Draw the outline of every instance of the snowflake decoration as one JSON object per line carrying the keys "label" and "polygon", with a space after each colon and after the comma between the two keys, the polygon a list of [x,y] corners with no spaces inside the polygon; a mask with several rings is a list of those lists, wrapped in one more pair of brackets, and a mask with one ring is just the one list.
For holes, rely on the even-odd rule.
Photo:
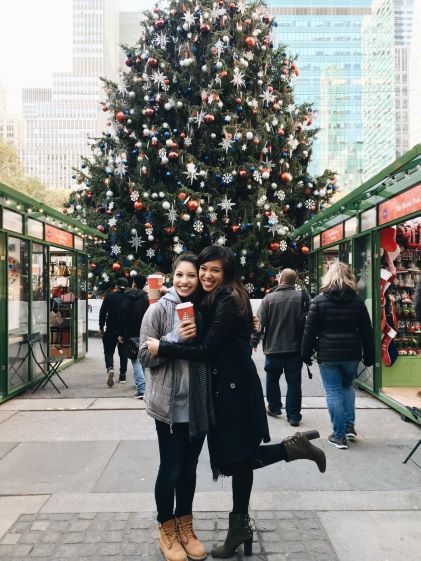
{"label": "snowflake decoration", "polygon": [[109,281],[109,277],[105,272],[104,274],[103,272],[102,277],[104,281],[104,282],[108,282]]}
{"label": "snowflake decoration", "polygon": [[244,75],[237,66],[236,68],[235,66],[233,74],[233,78],[230,82],[239,89],[245,85],[244,76]]}
{"label": "snowflake decoration", "polygon": [[222,84],[222,79],[219,73],[215,75],[214,82],[215,85],[220,87]]}
{"label": "snowflake decoration", "polygon": [[213,212],[212,211],[209,215],[209,217],[211,221],[212,222],[216,222],[218,217],[217,218],[217,213]]}
{"label": "snowflake decoration", "polygon": [[206,113],[201,109],[193,118],[194,121],[197,125],[199,129],[202,123],[203,124]]}
{"label": "snowflake decoration", "polygon": [[268,87],[259,97],[261,97],[263,100],[263,105],[264,107],[268,107],[270,104],[274,102],[275,98],[275,97],[271,91],[270,92]]}
{"label": "snowflake decoration", "polygon": [[242,17],[245,13],[247,8],[244,0],[239,0],[238,4],[237,5],[237,10],[241,13]]}
{"label": "snowflake decoration", "polygon": [[141,247],[142,244],[146,242],[145,241],[141,239],[141,238],[136,231],[136,234],[129,240],[129,244],[134,248],[135,252],[137,252],[139,247]]}
{"label": "snowflake decoration", "polygon": [[128,92],[127,88],[124,82],[123,76],[120,75],[119,81],[117,86],[117,90],[122,96],[126,96],[128,93]]}
{"label": "snowflake decoration", "polygon": [[316,202],[312,199],[309,199],[305,201],[305,206],[307,209],[311,209],[311,208],[315,203]]}
{"label": "snowflake decoration", "polygon": [[115,205],[114,201],[111,201],[108,205],[108,209],[111,210],[114,208],[114,203]]}
{"label": "snowflake decoration", "polygon": [[255,170],[253,174],[253,179],[260,184],[262,184],[262,176],[260,172],[261,171]]}
{"label": "snowflake decoration", "polygon": [[221,210],[224,210],[226,215],[227,217],[228,215],[228,211],[231,211],[233,206],[236,206],[236,203],[232,203],[231,201],[232,200],[227,198],[227,195],[225,195],[224,198],[221,203],[217,203],[219,204],[217,205],[221,207]]}
{"label": "snowflake decoration", "polygon": [[187,171],[185,172],[183,172],[191,182],[192,185],[193,183],[193,181],[196,180],[199,174],[196,166],[194,163],[188,163],[187,166]]}
{"label": "snowflake decoration", "polygon": [[204,228],[204,223],[198,220],[194,222],[193,227],[193,228],[196,232],[200,233],[202,232]]}
{"label": "snowflake decoration", "polygon": [[297,209],[298,207],[298,209],[302,208],[303,204],[300,202],[298,202],[296,206]]}
{"label": "snowflake decoration", "polygon": [[152,235],[153,233],[153,227],[148,227],[150,228],[145,228],[145,233],[148,235]]}
{"label": "snowflake decoration", "polygon": [[218,237],[215,243],[216,245],[223,246],[225,245],[227,240],[225,236],[224,235],[219,237]]}
{"label": "snowflake decoration", "polygon": [[[281,271],[279,271],[276,275],[276,277],[275,277],[278,283],[280,283],[281,279]],[[280,246],[280,249],[282,252],[281,248]]]}
{"label": "snowflake decoration", "polygon": [[215,20],[224,16],[227,12],[226,8],[220,7],[216,4],[213,5],[212,14],[212,19]]}
{"label": "snowflake decoration", "polygon": [[166,85],[165,81],[167,80],[167,76],[163,75],[165,74],[159,70],[157,71],[152,72],[151,77],[153,83],[158,86],[158,89],[162,87],[163,89]]}
{"label": "snowflake decoration", "polygon": [[278,232],[278,227],[277,223],[272,223],[274,224],[269,224],[266,226],[265,227],[268,231],[268,233],[271,233],[274,238],[276,232],[277,234]]}
{"label": "snowflake decoration", "polygon": [[174,209],[174,204],[171,204],[171,207],[166,215],[168,219],[169,222],[171,222],[172,227],[177,220],[177,212],[175,208]]}
{"label": "snowflake decoration", "polygon": [[230,138],[226,137],[220,142],[219,146],[221,146],[221,148],[225,150],[226,153],[228,153],[228,150],[231,148],[234,141]]}
{"label": "snowflake decoration", "polygon": [[116,256],[121,253],[121,247],[119,245],[115,244],[111,246],[111,255],[115,255]]}
{"label": "snowflake decoration", "polygon": [[131,201],[135,202],[136,201],[139,199],[139,192],[136,190],[135,190],[131,192],[130,197]]}
{"label": "snowflake decoration", "polygon": [[161,148],[158,152],[158,156],[162,159],[166,157],[167,156],[167,152],[165,148]]}
{"label": "snowflake decoration", "polygon": [[250,52],[252,51],[248,51],[244,54],[244,58],[249,61],[255,60],[254,59],[254,53]]}
{"label": "snowflake decoration", "polygon": [[154,41],[155,44],[158,48],[165,49],[168,43],[169,43],[169,39],[162,31],[161,34],[155,36]]}
{"label": "snowflake decoration", "polygon": [[247,149],[247,144],[243,144],[242,147],[242,151],[246,151]]}
{"label": "snowflake decoration", "polygon": [[246,282],[245,287],[251,295],[254,292],[255,288],[253,284],[251,283],[247,283]]}
{"label": "snowflake decoration", "polygon": [[108,220],[108,223],[110,227],[114,227],[116,225],[117,221],[118,220],[114,217]]}
{"label": "snowflake decoration", "polygon": [[297,139],[291,136],[290,137],[288,143],[292,151],[294,151],[297,147],[299,143]]}
{"label": "snowflake decoration", "polygon": [[246,265],[246,258],[243,254],[240,258],[240,263],[242,266]]}
{"label": "snowflake decoration", "polygon": [[183,245],[182,244],[178,242],[179,243],[174,244],[173,249],[173,251],[177,254],[178,254],[182,253],[183,249]]}
{"label": "snowflake decoration", "polygon": [[146,256],[149,258],[151,258],[155,256],[155,250],[151,248],[149,248],[146,252]]}
{"label": "snowflake decoration", "polygon": [[223,174],[222,180],[224,184],[230,184],[233,180],[233,175],[230,173],[227,173]]}
{"label": "snowflake decoration", "polygon": [[280,190],[275,192],[275,196],[281,201],[283,201],[285,198],[285,192],[282,190]]}
{"label": "snowflake decoration", "polygon": [[121,158],[117,158],[116,161],[115,168],[115,172],[121,179],[127,172],[127,165],[124,163],[123,162]]}
{"label": "snowflake decoration", "polygon": [[195,24],[195,18],[194,14],[189,11],[191,10],[187,10],[184,15],[183,18],[186,24],[190,27]]}
{"label": "snowflake decoration", "polygon": [[184,140],[184,144],[187,148],[191,146],[192,144],[192,140],[190,136],[186,136]]}
{"label": "snowflake decoration", "polygon": [[151,84],[149,80],[148,80],[143,84],[142,89],[145,91],[147,91],[151,89]]}
{"label": "snowflake decoration", "polygon": [[215,45],[214,48],[216,49],[218,58],[220,58],[221,54],[223,54],[224,50],[228,48],[220,38]]}

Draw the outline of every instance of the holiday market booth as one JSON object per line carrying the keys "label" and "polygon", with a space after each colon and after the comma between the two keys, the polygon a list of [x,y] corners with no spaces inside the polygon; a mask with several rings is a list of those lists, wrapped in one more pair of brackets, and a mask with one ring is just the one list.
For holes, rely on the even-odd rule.
{"label": "holiday market booth", "polygon": [[355,383],[400,412],[403,418],[421,422],[421,324],[415,313],[414,295],[417,284],[421,282],[421,144],[416,146],[368,181],[293,232],[293,237],[302,249],[309,250],[309,290],[314,297],[320,288],[322,278],[331,263],[338,260],[352,265],[357,281],[358,292],[364,299],[373,322],[376,346],[376,358],[374,367],[366,368],[362,363]]}
{"label": "holiday market booth", "polygon": [[[87,350],[87,271],[88,257],[85,251],[85,239],[89,237],[100,242],[105,236],[58,211],[0,183],[0,402],[29,387],[48,383],[45,372],[52,374],[52,368],[61,368],[83,357]],[[61,385],[51,379],[58,389]]]}

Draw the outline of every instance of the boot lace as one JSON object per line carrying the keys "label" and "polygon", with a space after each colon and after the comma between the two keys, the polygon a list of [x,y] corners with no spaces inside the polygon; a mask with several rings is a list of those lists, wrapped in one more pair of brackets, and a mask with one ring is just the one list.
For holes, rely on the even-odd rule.
{"label": "boot lace", "polygon": [[166,527],[161,526],[161,531],[164,538],[166,542],[167,547],[170,549],[174,544],[174,543],[178,541],[178,536],[176,527],[164,528]]}
{"label": "boot lace", "polygon": [[192,538],[197,539],[197,537],[194,532],[193,529],[193,525],[192,520],[188,520],[182,522],[178,521],[178,531],[180,538],[183,543],[188,543],[188,541]]}

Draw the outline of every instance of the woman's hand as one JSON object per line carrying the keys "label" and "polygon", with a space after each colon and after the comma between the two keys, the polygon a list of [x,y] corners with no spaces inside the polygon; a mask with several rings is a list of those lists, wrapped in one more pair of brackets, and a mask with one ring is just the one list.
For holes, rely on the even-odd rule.
{"label": "woman's hand", "polygon": [[257,316],[253,315],[253,331],[258,332],[261,330],[261,325],[259,320]]}
{"label": "woman's hand", "polygon": [[184,320],[180,322],[178,329],[180,337],[180,338],[185,340],[187,339],[191,339],[195,337],[197,332],[196,327],[195,320],[193,319],[187,319],[189,320]]}
{"label": "woman's hand", "polygon": [[148,350],[152,356],[157,356],[159,352],[159,340],[151,337],[148,337],[147,344]]}

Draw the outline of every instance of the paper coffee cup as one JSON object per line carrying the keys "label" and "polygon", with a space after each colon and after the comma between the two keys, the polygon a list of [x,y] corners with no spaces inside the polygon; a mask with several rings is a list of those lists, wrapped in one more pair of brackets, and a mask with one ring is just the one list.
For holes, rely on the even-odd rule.
{"label": "paper coffee cup", "polygon": [[147,277],[148,285],[148,295],[149,303],[151,304],[156,302],[160,299],[161,295],[160,289],[162,288],[164,279],[162,275],[150,275]]}
{"label": "paper coffee cup", "polygon": [[189,319],[194,319],[194,307],[192,303],[190,302],[184,302],[186,303],[181,303],[176,305],[176,309],[178,316],[180,320],[181,321]]}

